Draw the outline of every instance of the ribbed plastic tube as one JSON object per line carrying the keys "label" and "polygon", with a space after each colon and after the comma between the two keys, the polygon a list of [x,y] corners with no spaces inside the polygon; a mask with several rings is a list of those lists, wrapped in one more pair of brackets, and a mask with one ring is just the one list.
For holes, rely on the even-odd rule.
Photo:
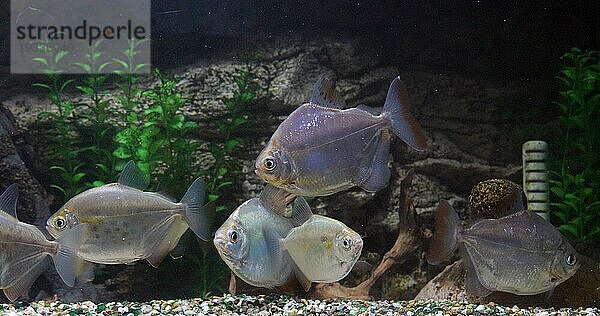
{"label": "ribbed plastic tube", "polygon": [[527,206],[528,210],[534,211],[544,218],[548,220],[549,200],[549,187],[547,167],[546,163],[548,155],[548,144],[543,141],[529,141],[523,144],[522,149],[523,175],[523,187],[528,201]]}

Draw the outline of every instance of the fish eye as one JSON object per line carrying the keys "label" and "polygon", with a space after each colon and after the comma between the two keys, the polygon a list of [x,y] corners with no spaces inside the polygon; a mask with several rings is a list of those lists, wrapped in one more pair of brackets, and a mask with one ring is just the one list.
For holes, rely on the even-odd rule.
{"label": "fish eye", "polygon": [[234,230],[229,232],[229,239],[231,243],[236,244],[238,241],[239,236],[238,235],[237,231]]}
{"label": "fish eye", "polygon": [[566,263],[570,266],[572,266],[576,264],[576,259],[575,255],[571,254],[566,257]]}
{"label": "fish eye", "polygon": [[59,229],[64,229],[66,226],[66,220],[62,217],[57,217],[54,221],[54,225]]}
{"label": "fish eye", "polygon": [[352,245],[352,241],[350,237],[349,236],[345,236],[342,240],[342,245],[345,250],[350,250],[350,249]]}
{"label": "fish eye", "polygon": [[274,158],[270,157],[268,157],[264,159],[263,164],[265,168],[267,171],[271,171],[275,169],[277,164]]}

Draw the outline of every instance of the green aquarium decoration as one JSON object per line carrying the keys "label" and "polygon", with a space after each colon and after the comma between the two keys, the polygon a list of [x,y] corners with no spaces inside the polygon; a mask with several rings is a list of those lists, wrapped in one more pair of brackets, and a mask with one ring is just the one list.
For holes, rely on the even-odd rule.
{"label": "green aquarium decoration", "polygon": [[553,202],[551,206],[552,219],[556,222],[561,232],[573,240],[600,245],[600,141],[600,130],[597,125],[600,120],[600,51],[584,51],[574,48],[562,56],[564,65],[558,78],[562,85],[559,101],[555,103],[560,113],[559,119],[561,124],[560,133],[553,159],[551,178],[551,191],[553,195]]}

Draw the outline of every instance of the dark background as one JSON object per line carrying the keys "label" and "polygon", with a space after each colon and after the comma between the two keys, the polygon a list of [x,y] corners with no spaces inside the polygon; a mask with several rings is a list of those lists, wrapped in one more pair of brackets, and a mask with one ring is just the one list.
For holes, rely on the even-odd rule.
{"label": "dark background", "polygon": [[[442,72],[478,73],[484,76],[496,76],[504,79],[527,78],[531,76],[553,77],[560,64],[559,57],[572,47],[587,49],[600,49],[600,1],[430,1],[277,1],[161,0],[152,1],[153,40],[153,63],[157,66],[167,67],[188,63],[207,55],[219,55],[228,47],[260,45],[282,37],[321,38],[360,36],[368,40],[363,48],[390,59],[391,63],[407,67],[415,64]],[[3,74],[8,72],[9,0],[2,0],[0,7],[0,63]]]}

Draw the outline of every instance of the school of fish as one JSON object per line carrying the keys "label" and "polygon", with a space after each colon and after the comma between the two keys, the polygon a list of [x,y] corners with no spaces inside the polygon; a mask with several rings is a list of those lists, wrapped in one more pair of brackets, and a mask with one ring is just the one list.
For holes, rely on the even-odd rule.
{"label": "school of fish", "polygon": [[[313,213],[305,197],[327,196],[357,186],[368,192],[377,192],[387,185],[391,175],[388,166],[391,138],[396,136],[413,149],[421,151],[427,148],[426,136],[409,110],[409,98],[403,83],[398,76],[391,83],[381,111],[362,105],[346,109],[346,103],[337,93],[333,81],[322,75],[313,86],[309,102],[301,105],[280,124],[255,161],[255,173],[267,183],[260,195],[242,203],[214,233],[213,243],[222,259],[236,276],[250,285],[292,292],[298,283],[308,292],[312,283],[333,283],[345,278],[359,262],[363,246],[361,235],[338,220]],[[201,178],[195,179],[179,203],[157,192],[146,192],[147,180],[134,162],[130,161],[125,166],[117,182],[86,190],[68,201],[46,221],[46,231],[55,239],[50,241],[38,227],[18,221],[16,213],[17,185],[10,185],[0,197],[0,286],[9,300],[13,301],[26,294],[33,283],[52,261],[62,280],[71,287],[78,280],[84,282],[93,279],[93,264],[130,264],[144,259],[155,268],[172,252],[188,228],[201,240],[208,241],[211,237],[205,206],[205,188]],[[576,252],[553,226],[535,214],[519,207],[510,215],[497,219],[482,220],[466,228],[461,226],[458,215],[446,201],[441,201],[436,212],[435,228],[427,258],[431,265],[450,260],[457,248],[467,270],[465,286],[468,292],[478,296],[487,296],[494,290],[529,296],[549,291],[573,275],[579,267]]]}

